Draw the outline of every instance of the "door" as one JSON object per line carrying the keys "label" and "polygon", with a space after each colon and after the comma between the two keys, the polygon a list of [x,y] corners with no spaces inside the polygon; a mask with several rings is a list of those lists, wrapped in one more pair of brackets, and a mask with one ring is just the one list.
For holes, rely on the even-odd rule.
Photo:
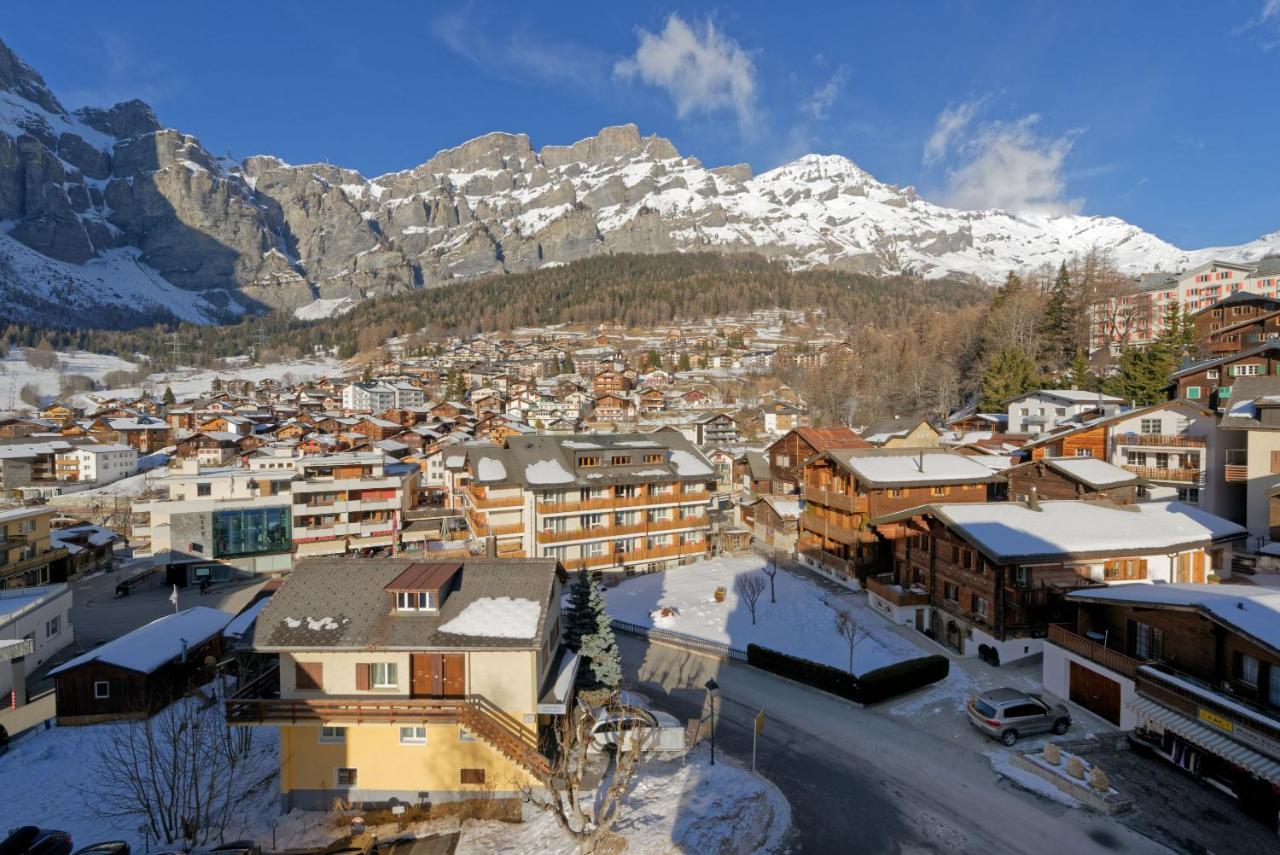
{"label": "door", "polygon": [[411,697],[463,697],[466,693],[465,666],[465,654],[411,654]]}
{"label": "door", "polygon": [[1121,688],[1119,683],[1104,676],[1075,662],[1071,662],[1069,672],[1069,699],[1104,718],[1113,724],[1120,725],[1120,714]]}
{"label": "door", "polygon": [[915,629],[920,632],[924,632],[924,609],[915,609]]}

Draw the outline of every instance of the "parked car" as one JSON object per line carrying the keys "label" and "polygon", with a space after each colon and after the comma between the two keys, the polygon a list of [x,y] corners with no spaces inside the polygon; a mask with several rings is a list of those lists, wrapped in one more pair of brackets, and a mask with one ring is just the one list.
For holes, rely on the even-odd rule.
{"label": "parked car", "polygon": [[75,855],[130,855],[131,849],[128,843],[121,841],[109,841],[92,844],[76,851]]}
{"label": "parked car", "polygon": [[982,693],[972,698],[966,708],[970,723],[980,731],[1008,746],[1014,745],[1020,737],[1050,731],[1059,735],[1064,734],[1071,725],[1071,716],[1063,704],[1050,705],[1040,695],[1022,692],[1011,688],[1001,688]]}
{"label": "parked car", "polygon": [[0,842],[0,855],[70,855],[72,848],[72,839],[70,834],[61,830],[43,829],[33,826],[22,826],[12,830],[8,837]]}
{"label": "parked car", "polygon": [[645,751],[667,754],[684,752],[685,728],[675,717],[662,711],[650,710],[634,704],[623,703],[607,707],[600,707],[593,711],[594,721],[591,731],[591,749],[601,751],[629,750],[635,743],[635,739],[642,739]]}

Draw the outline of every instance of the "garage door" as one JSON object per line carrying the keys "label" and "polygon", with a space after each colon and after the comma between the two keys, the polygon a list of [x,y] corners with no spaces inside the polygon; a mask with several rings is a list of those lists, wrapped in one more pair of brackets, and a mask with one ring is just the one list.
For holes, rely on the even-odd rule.
{"label": "garage door", "polygon": [[1069,697],[1071,701],[1088,709],[1114,724],[1120,725],[1120,713],[1121,687],[1119,683],[1076,662],[1070,662],[1069,679]]}

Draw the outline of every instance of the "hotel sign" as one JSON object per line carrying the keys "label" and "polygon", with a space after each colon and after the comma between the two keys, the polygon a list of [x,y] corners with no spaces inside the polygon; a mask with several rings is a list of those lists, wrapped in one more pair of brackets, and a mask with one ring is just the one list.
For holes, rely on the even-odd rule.
{"label": "hotel sign", "polygon": [[1200,721],[1229,736],[1241,744],[1270,757],[1280,759],[1280,742],[1238,722],[1232,721],[1217,713],[1202,707],[1198,707],[1197,716]]}
{"label": "hotel sign", "polygon": [[1234,730],[1234,725],[1232,721],[1205,708],[1199,706],[1198,711],[1198,718],[1202,721],[1228,734],[1232,734]]}

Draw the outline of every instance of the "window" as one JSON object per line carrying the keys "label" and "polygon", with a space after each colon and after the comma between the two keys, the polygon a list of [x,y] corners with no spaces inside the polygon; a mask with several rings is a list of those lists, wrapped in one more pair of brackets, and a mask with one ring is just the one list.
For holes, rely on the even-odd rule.
{"label": "window", "polygon": [[777,466],[785,468],[790,466],[789,455],[783,454],[777,454],[775,458]]}
{"label": "window", "polygon": [[398,684],[397,677],[397,663],[372,663],[370,668],[372,688],[396,688]]}
{"label": "window", "polygon": [[1231,372],[1232,376],[1255,376],[1259,374],[1260,364],[1241,364],[1232,367]]}
{"label": "window", "polygon": [[1190,504],[1198,504],[1200,496],[1200,488],[1178,488],[1177,491],[1178,500]]}
{"label": "window", "polygon": [[357,769],[353,768],[337,768],[335,776],[335,786],[340,787],[351,787],[353,788],[357,786]]}
{"label": "window", "polygon": [[990,606],[990,602],[985,598],[976,594],[971,594],[970,611],[983,619],[989,618]]}
{"label": "window", "polygon": [[1162,431],[1162,420],[1159,418],[1143,418],[1140,422],[1140,433],[1148,435],[1159,435]]}
{"label": "window", "polygon": [[1201,386],[1188,386],[1185,391],[1186,398],[1191,400],[1201,399]]}
{"label": "window", "polygon": [[933,486],[931,489],[931,495],[937,497],[946,496],[950,490],[945,486]]}
{"label": "window", "polygon": [[643,463],[648,464],[653,464],[662,463],[663,459],[661,454],[645,454],[643,457]]}
{"label": "window", "polygon": [[943,587],[943,598],[952,602],[959,602],[959,588],[956,584],[948,582],[944,582]]}
{"label": "window", "polygon": [[1276,707],[1280,707],[1280,667],[1272,665],[1268,667],[1268,685],[1266,697],[1267,703]]}
{"label": "window", "polygon": [[475,736],[471,734],[464,728],[459,727],[459,741],[466,742],[472,742],[476,740]]}
{"label": "window", "polygon": [[110,697],[110,686],[109,681],[95,681],[93,685],[95,699],[106,699]]}
{"label": "window", "polygon": [[485,770],[482,768],[464,768],[460,770],[460,782],[464,785],[470,784],[477,785],[485,785]]}
{"label": "window", "polygon": [[262,507],[214,512],[212,517],[213,531],[213,558],[288,552],[291,547],[291,515],[289,507]]}
{"label": "window", "polygon": [[1092,450],[1088,448],[1075,448],[1075,456],[1083,458],[1092,457]]}
{"label": "window", "polygon": [[1146,452],[1127,451],[1126,456],[1126,461],[1128,465],[1137,466],[1146,466]]}
{"label": "window", "polygon": [[211,484],[206,482],[199,482],[197,485],[197,497],[207,497],[211,495]]}
{"label": "window", "polygon": [[346,727],[328,726],[321,726],[319,733],[318,740],[320,743],[333,744],[338,744],[345,743]]}
{"label": "window", "polygon": [[437,607],[437,591],[419,591],[415,592],[401,591],[396,593],[396,609],[402,611],[435,611]]}
{"label": "window", "polygon": [[399,728],[399,740],[401,744],[426,744],[427,740],[426,726],[403,726]]}
{"label": "window", "polygon": [[1237,661],[1236,676],[1239,681],[1250,686],[1258,686],[1259,664],[1258,659],[1247,654],[1239,653],[1237,656]]}
{"label": "window", "polygon": [[1131,644],[1134,657],[1141,659],[1158,659],[1162,657],[1163,645],[1163,630],[1143,623],[1130,621]]}
{"label": "window", "polygon": [[904,492],[902,488],[889,488],[887,491],[887,496],[890,498],[899,498],[903,496]]}
{"label": "window", "polygon": [[60,631],[60,616],[56,616],[46,622],[45,633],[45,638],[51,638],[57,636]]}
{"label": "window", "polygon": [[600,464],[600,456],[584,456],[579,458],[579,467],[598,467]]}

